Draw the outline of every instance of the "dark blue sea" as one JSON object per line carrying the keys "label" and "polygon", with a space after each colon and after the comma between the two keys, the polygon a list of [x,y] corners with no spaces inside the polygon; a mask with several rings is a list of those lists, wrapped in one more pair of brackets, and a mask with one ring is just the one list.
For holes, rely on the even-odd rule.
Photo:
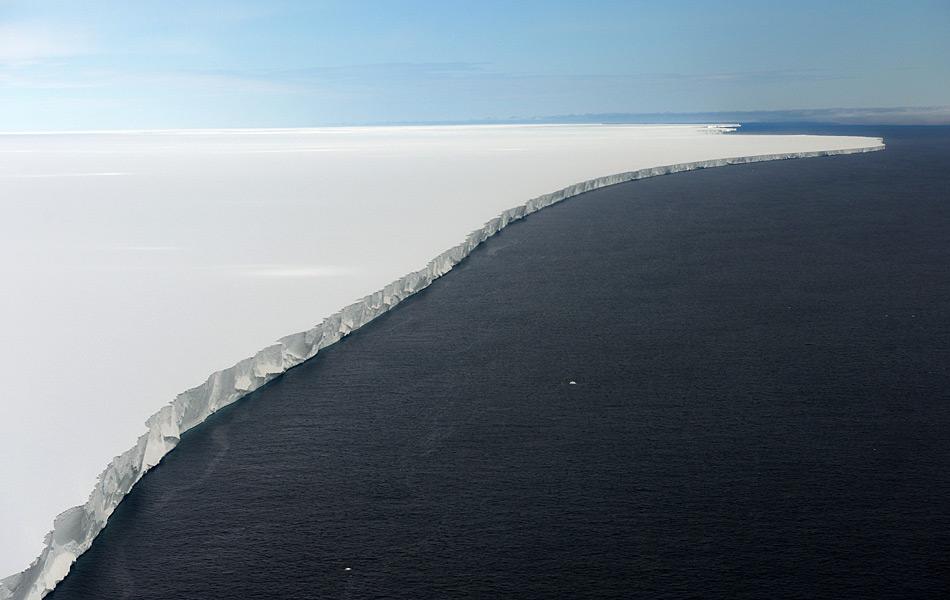
{"label": "dark blue sea", "polygon": [[108,526],[50,598],[54,600],[170,599],[713,598],[950,598],[950,128],[827,128],[799,125],[751,128],[751,133],[782,130],[883,135],[889,147],[880,153],[737,166],[666,176],[598,190],[543,211],[503,231],[431,288],[198,427],[119,505]]}

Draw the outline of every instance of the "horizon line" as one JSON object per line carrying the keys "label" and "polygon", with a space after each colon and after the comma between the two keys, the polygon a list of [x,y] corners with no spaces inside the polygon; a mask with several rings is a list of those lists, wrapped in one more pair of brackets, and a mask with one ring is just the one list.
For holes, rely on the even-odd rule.
{"label": "horizon line", "polygon": [[838,107],[795,109],[761,109],[725,111],[655,112],[596,112],[530,116],[488,117],[460,119],[408,120],[343,122],[289,126],[274,126],[260,125],[224,127],[137,127],[106,129],[59,129],[1,130],[0,135],[16,135],[130,133],[184,132],[286,131],[340,129],[393,128],[520,126],[611,125],[673,126],[678,125],[737,126],[744,124],[814,124],[837,125],[936,126],[950,125],[950,105],[928,106],[858,107]]}

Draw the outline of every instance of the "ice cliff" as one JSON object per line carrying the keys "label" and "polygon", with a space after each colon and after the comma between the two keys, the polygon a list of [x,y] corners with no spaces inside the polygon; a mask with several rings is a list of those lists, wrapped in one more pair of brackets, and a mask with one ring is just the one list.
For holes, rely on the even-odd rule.
{"label": "ice cliff", "polygon": [[122,499],[148,470],[157,465],[179,442],[182,434],[203,421],[216,411],[236,401],[386,312],[448,272],[483,242],[511,223],[555,203],[598,188],[650,177],[698,169],[775,160],[868,152],[884,149],[882,141],[875,145],[858,148],[747,156],[677,164],[633,171],[588,180],[530,200],[522,205],[505,211],[468,235],[463,242],[437,256],[422,269],[409,274],[337,312],[312,329],[287,336],[227,369],[214,373],[202,384],[181,394],[146,421],[147,430],[132,447],[114,459],[102,473],[87,502],[62,513],[55,519],[53,529],[46,537],[44,550],[26,571],[0,580],[0,600],[37,600],[44,597],[66,576],[76,558],[88,549]]}

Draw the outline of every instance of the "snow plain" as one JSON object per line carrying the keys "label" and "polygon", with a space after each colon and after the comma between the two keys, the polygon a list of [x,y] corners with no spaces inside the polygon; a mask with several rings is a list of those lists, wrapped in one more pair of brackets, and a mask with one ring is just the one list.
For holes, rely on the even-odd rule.
{"label": "snow plain", "polygon": [[23,570],[40,552],[55,515],[86,500],[104,466],[144,433],[143,420],[180,393],[288,334],[307,329],[339,309],[420,267],[504,210],[580,182],[638,169],[735,157],[881,148],[879,138],[723,134],[728,128],[700,126],[604,126],[589,125],[353,128],[278,130],[162,131],[0,135],[0,366],[4,383],[0,404],[0,575]]}

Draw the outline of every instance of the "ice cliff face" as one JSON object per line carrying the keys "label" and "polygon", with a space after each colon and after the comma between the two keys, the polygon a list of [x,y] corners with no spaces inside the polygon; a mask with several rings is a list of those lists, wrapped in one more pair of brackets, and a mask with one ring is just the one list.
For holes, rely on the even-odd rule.
{"label": "ice cliff face", "polygon": [[312,329],[287,336],[228,369],[213,373],[202,385],[184,392],[146,421],[147,430],[132,447],[114,459],[102,473],[87,502],[62,513],[55,519],[53,530],[46,537],[44,550],[28,569],[0,581],[0,600],[37,600],[42,598],[66,576],[76,558],[88,549],[116,507],[142,476],[178,444],[182,434],[203,421],[216,411],[232,403],[388,311],[448,272],[483,242],[511,223],[557,202],[602,187],[655,176],[699,169],[764,161],[868,152],[884,149],[884,143],[866,147],[738,157],[686,163],[638,170],[592,179],[530,200],[524,204],[505,211],[468,235],[465,240],[431,260],[425,268],[408,274],[334,314]]}

